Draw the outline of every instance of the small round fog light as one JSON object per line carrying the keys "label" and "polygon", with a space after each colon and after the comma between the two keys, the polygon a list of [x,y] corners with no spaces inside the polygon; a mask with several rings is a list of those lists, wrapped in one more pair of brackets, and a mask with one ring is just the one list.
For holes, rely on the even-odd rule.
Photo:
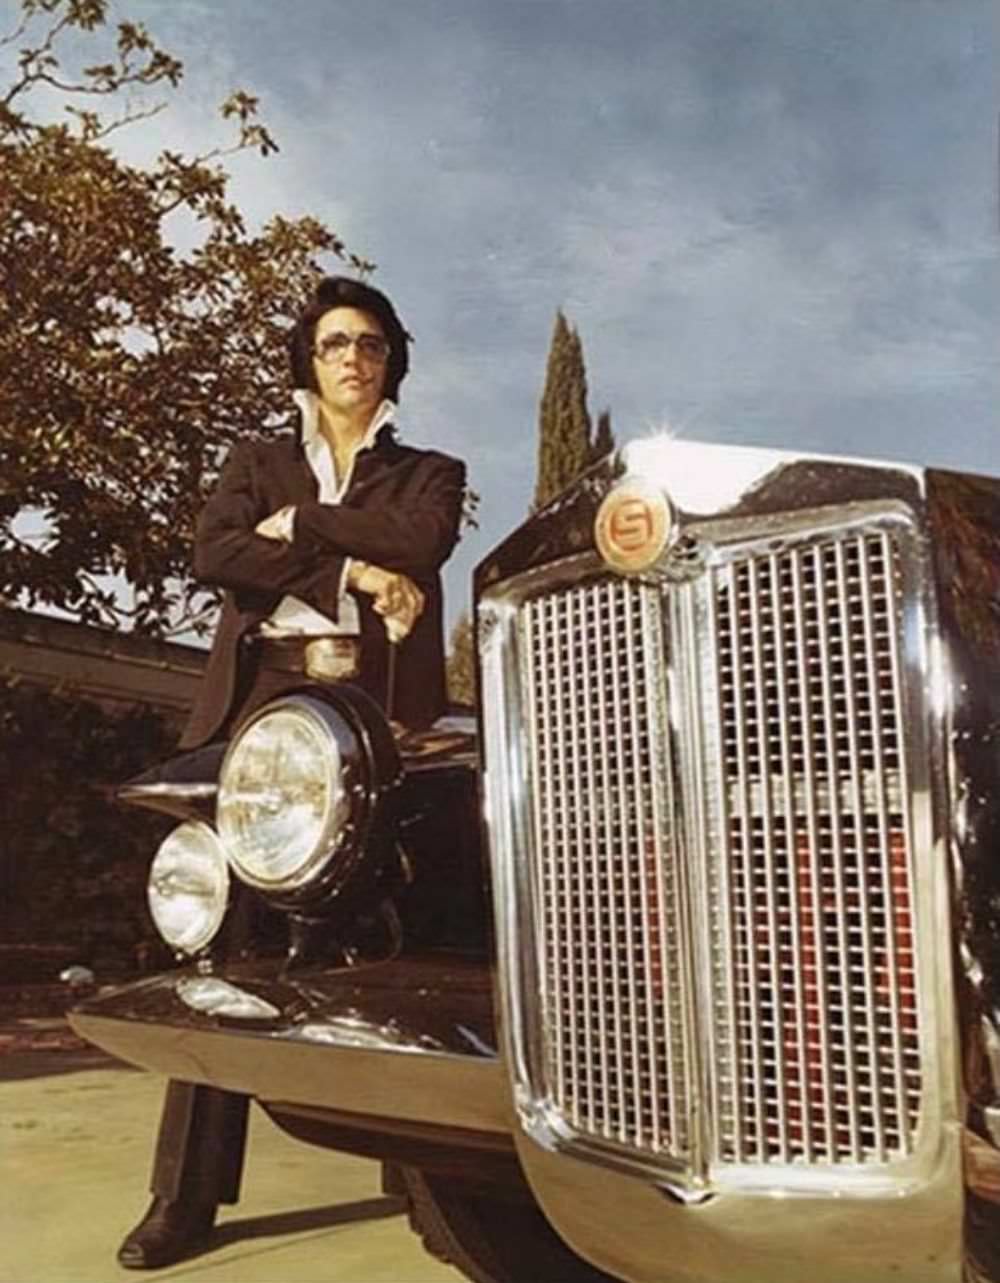
{"label": "small round fog light", "polygon": [[161,844],[152,862],[147,887],[149,908],[155,924],[165,942],[173,949],[188,954],[195,954],[211,942],[221,926],[228,903],[229,885],[228,864],[223,846],[214,830],[202,821],[189,821],[174,829]]}

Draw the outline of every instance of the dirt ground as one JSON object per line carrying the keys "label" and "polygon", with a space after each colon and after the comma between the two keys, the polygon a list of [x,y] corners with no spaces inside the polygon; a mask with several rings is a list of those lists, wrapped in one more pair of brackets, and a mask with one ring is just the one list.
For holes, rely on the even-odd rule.
{"label": "dirt ground", "polygon": [[21,1019],[0,1024],[0,1283],[113,1283],[117,1280],[169,1279],[174,1283],[461,1283],[458,1272],[426,1255],[394,1201],[381,1195],[377,1165],[291,1141],[257,1110],[252,1115],[242,1201],[223,1210],[213,1236],[196,1257],[160,1271],[139,1272],[120,1269],[113,1258],[117,1244],[144,1209],[149,1165],[164,1080],[125,1066],[77,1040],[61,1019]]}

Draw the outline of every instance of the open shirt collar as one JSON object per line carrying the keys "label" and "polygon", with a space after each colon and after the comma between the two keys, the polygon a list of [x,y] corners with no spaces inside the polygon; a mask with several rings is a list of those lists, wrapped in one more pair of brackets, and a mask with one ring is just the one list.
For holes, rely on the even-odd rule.
{"label": "open shirt collar", "polygon": [[[318,441],[322,440],[319,422],[320,408],[319,398],[315,392],[307,389],[296,389],[293,394],[293,400],[299,409],[301,417],[301,440],[307,450],[313,448]],[[382,427],[391,422],[396,423],[397,405],[392,399],[384,398],[376,409],[364,436],[358,447],[357,452],[372,448]]]}

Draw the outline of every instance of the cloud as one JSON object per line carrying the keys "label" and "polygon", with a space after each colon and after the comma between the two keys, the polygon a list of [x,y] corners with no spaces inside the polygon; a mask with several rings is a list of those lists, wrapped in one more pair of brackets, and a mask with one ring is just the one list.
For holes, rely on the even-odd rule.
{"label": "cloud", "polygon": [[620,439],[666,417],[699,438],[981,465],[996,425],[998,301],[995,170],[998,96],[991,69],[993,0],[527,0],[302,1],[283,7],[247,0],[174,0],[142,11],[155,35],[187,63],[183,95],[135,145],[201,150],[223,135],[213,115],[218,100],[238,84],[257,94],[282,154],[267,161],[233,160],[233,191],[251,220],[310,212],[332,224],[354,250],[379,262],[377,281],[393,295],[417,340],[404,402],[414,438],[465,456],[482,499],[482,528],[457,554],[448,584],[525,513],[533,485],[537,407],[554,312],[563,305],[582,333],[594,411],[609,403]]}

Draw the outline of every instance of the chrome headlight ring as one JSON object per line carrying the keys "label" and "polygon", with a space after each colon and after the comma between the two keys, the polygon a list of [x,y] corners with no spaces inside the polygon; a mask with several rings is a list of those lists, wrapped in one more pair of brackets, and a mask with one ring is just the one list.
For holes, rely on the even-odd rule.
{"label": "chrome headlight ring", "polygon": [[307,903],[324,911],[339,900],[359,870],[378,862],[378,853],[369,851],[371,835],[385,795],[400,778],[400,760],[387,722],[375,704],[356,688],[340,686],[290,694],[265,705],[245,722],[229,746],[220,770],[217,803],[217,826],[234,874],[277,904],[292,908]]}

